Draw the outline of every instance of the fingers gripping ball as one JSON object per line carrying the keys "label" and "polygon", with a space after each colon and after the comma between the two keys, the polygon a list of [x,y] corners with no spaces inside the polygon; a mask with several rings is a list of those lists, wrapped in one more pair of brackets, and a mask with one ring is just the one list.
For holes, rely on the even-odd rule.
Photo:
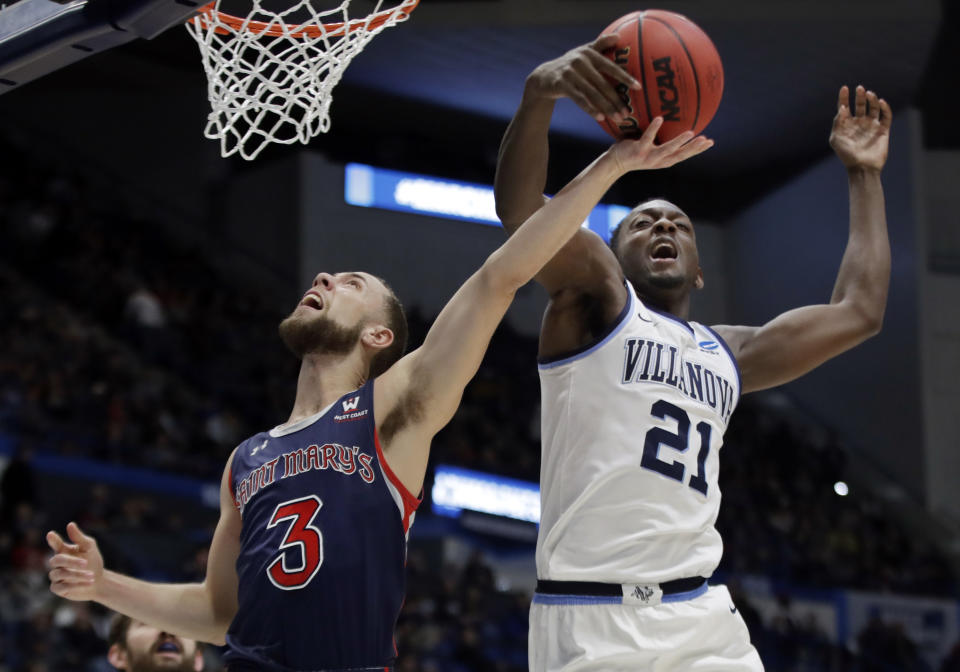
{"label": "fingers gripping ball", "polygon": [[709,37],[694,23],[682,15],[662,10],[648,10],[634,12],[619,18],[604,30],[602,34],[616,34],[619,38],[616,47],[605,52],[606,56],[623,67],[641,83],[643,90],[634,90],[617,83],[617,91],[629,109],[629,115],[619,122],[607,118],[599,124],[615,138],[639,137],[655,116],[663,116],[664,123],[657,137],[659,142],[667,141],[688,130],[698,134],[704,129],[717,111],[723,92],[723,68],[718,52]]}

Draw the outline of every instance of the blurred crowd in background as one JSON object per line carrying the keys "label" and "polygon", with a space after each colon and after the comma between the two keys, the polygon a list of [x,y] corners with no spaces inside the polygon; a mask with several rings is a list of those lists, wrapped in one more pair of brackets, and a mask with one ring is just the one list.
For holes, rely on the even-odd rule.
{"label": "blurred crowd in background", "polygon": [[[63,174],[3,144],[0,189],[0,433],[15,450],[0,483],[0,672],[106,669],[106,613],[100,606],[61,602],[47,591],[45,531],[74,519],[101,540],[109,566],[152,579],[201,580],[215,512],[194,516],[168,510],[158,496],[119,494],[103,484],[77,481],[75,496],[55,508],[37,498],[35,456],[51,454],[85,458],[217,482],[229,451],[247,435],[285,422],[293,397],[297,363],[276,337],[276,325],[292,306],[278,306],[216,271],[210,259],[218,250],[182,244],[155,222],[137,219],[96,199],[76,175]],[[725,438],[720,483],[725,497],[718,525],[726,544],[719,575],[736,587],[737,577],[754,574],[810,588],[856,588],[938,596],[958,594],[945,559],[885,512],[884,504],[864,491],[846,498],[833,495],[833,483],[844,478],[846,454],[833,436],[770,412],[748,399],[742,400]],[[491,568],[479,552],[462,566],[444,565],[418,543],[414,525],[408,567],[408,594],[398,626],[398,671],[526,670],[526,631],[530,594],[498,588]],[[434,441],[433,460],[534,481],[539,477],[539,388],[535,368],[536,341],[502,325],[454,420]],[[815,622],[792,617],[785,597],[781,615],[765,620],[742,594],[736,599],[769,671],[931,670],[899,625],[876,620],[858,635],[858,654],[830,642]],[[431,320],[410,309],[411,348],[421,341]],[[960,671],[960,646],[938,671]],[[153,539],[163,539],[167,562],[156,563]],[[216,651],[210,648],[208,669],[219,669]]]}

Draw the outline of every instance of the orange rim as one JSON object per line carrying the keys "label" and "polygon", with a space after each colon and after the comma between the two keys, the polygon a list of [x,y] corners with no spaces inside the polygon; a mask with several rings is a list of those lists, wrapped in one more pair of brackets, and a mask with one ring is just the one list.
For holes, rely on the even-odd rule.
{"label": "orange rim", "polygon": [[[276,24],[250,20],[246,18],[238,17],[215,10],[215,1],[200,9],[200,14],[189,20],[195,24],[199,22],[202,27],[208,27],[211,15],[217,14],[220,22],[237,32],[246,31],[259,35],[317,38],[324,36],[336,37],[362,29],[377,29],[398,13],[408,14],[416,8],[420,0],[404,0],[401,4],[391,9],[384,10],[360,19],[343,22],[316,24],[284,24],[285,28],[276,27]],[[214,30],[220,34],[230,34],[225,28],[218,27]]]}

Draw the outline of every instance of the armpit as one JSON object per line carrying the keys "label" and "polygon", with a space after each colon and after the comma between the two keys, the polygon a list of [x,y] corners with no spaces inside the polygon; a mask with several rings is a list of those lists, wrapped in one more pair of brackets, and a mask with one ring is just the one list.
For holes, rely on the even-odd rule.
{"label": "armpit", "polygon": [[411,389],[406,392],[386,417],[378,429],[379,435],[383,442],[388,442],[401,431],[408,426],[423,419],[424,415],[424,402],[421,391]]}

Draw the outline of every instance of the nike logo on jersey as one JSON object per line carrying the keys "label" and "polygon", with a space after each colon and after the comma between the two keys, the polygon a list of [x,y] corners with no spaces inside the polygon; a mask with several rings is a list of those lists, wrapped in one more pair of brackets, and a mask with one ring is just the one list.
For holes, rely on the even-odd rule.
{"label": "nike logo on jersey", "polygon": [[737,607],[735,606],[731,606],[729,607],[731,615],[732,614],[735,614],[737,611]]}

